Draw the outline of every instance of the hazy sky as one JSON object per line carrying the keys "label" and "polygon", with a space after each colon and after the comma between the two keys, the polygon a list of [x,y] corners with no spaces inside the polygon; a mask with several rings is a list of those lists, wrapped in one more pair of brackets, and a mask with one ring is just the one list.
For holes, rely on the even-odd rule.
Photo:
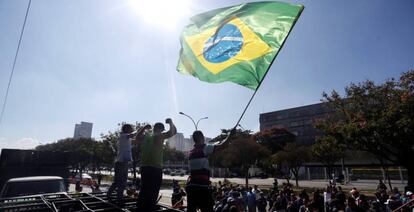
{"label": "hazy sky", "polygon": [[[40,143],[46,143],[73,136],[75,122],[86,121],[94,123],[93,137],[100,138],[100,134],[118,128],[117,123],[143,121],[152,123],[172,117],[179,130],[187,136],[194,130],[192,123],[185,117],[177,114],[180,110],[197,119],[206,116],[210,118],[200,122],[200,127],[207,136],[213,137],[219,133],[221,128],[231,128],[236,122],[252,93],[250,89],[232,83],[212,84],[176,72],[179,48],[179,35],[191,15],[217,8],[247,2],[226,0],[162,0],[136,4],[128,0],[33,0],[29,14],[2,124],[0,128],[0,148],[30,148]],[[340,91],[351,82],[358,82],[369,79],[381,82],[390,77],[396,77],[402,72],[414,68],[414,1],[408,0],[393,1],[367,0],[338,1],[318,0],[289,2],[305,4],[305,9],[262,85],[241,123],[244,128],[258,130],[260,113],[320,102],[322,92],[336,89]],[[2,106],[28,0],[0,0],[0,102]]]}

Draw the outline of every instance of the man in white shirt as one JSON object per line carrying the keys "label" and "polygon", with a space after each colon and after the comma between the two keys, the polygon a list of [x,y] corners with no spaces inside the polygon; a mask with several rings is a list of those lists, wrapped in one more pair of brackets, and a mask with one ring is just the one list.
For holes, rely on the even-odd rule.
{"label": "man in white shirt", "polygon": [[114,181],[110,187],[107,192],[108,199],[111,200],[111,195],[114,190],[117,189],[117,199],[119,203],[122,201],[124,191],[126,187],[128,172],[129,163],[132,161],[132,157],[131,148],[132,138],[137,135],[143,134],[144,131],[151,128],[151,126],[147,125],[139,130],[138,132],[133,132],[133,127],[129,124],[124,124],[121,129],[121,133],[117,144],[117,148],[118,148],[116,160],[114,168],[115,175],[114,176]]}

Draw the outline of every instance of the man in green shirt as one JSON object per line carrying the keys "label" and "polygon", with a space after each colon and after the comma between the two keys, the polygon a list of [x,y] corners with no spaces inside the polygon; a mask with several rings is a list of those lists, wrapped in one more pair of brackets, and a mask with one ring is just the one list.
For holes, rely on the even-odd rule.
{"label": "man in green shirt", "polygon": [[150,212],[155,211],[155,207],[159,192],[162,181],[163,150],[164,140],[170,138],[176,134],[176,128],[171,119],[166,119],[166,123],[170,125],[170,128],[168,132],[163,132],[165,129],[163,123],[156,123],[153,128],[153,132],[149,132],[142,136],[137,136],[136,140],[140,143],[141,147],[141,189],[138,197],[137,204],[137,211],[144,212]]}

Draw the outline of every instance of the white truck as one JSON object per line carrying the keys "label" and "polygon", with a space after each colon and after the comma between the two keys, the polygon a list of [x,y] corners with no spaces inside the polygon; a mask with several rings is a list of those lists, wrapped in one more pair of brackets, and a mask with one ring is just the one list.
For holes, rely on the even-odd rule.
{"label": "white truck", "polygon": [[0,198],[6,198],[24,196],[35,195],[40,194],[57,193],[66,192],[66,189],[64,181],[62,177],[54,176],[33,176],[31,177],[22,177],[9,179],[4,185],[2,189],[0,194]]}
{"label": "white truck", "polygon": [[20,196],[40,194],[62,192],[67,192],[69,183],[67,179],[69,175],[68,158],[69,158],[68,154],[64,152],[48,151],[25,150],[11,149],[2,149],[0,156],[0,198],[7,198]]}

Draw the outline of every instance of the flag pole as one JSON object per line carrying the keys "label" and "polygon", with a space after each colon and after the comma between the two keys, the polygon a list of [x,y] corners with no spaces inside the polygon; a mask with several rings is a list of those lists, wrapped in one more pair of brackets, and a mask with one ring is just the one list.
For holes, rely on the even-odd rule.
{"label": "flag pole", "polygon": [[280,51],[283,47],[291,32],[300,16],[303,11],[303,8],[299,13],[292,25],[286,37],[282,43],[279,49],[279,50],[273,58],[269,66],[262,79],[259,83],[256,89],[252,95],[246,106],[243,111],[236,124],[233,128],[234,130],[240,123],[240,122],[248,108],[250,104],[255,96],[261,85],[266,76],[274,62]]}
{"label": "flag pole", "polygon": [[233,128],[233,129],[237,129],[236,128],[240,123],[240,122],[248,108],[250,104],[255,96],[261,85],[268,72],[276,57],[277,56],[275,56],[272,61],[262,80],[259,83],[257,87],[251,97],[244,109],[242,113],[237,122]]}
{"label": "flag pole", "polygon": [[257,91],[259,88],[261,84],[261,83],[263,80],[259,83],[259,84],[257,88],[254,92],[247,104],[238,120],[236,124],[233,128],[234,129],[238,126],[246,111],[257,92]]}
{"label": "flag pole", "polygon": [[273,59],[268,69],[262,79],[259,83],[257,87],[251,97],[243,111],[236,124],[230,131],[227,136],[222,142],[224,143],[225,142],[229,139],[231,135],[231,131],[233,131],[238,127],[240,122],[248,108],[250,104],[255,96],[263,81],[275,59],[277,55],[273,58]]}

